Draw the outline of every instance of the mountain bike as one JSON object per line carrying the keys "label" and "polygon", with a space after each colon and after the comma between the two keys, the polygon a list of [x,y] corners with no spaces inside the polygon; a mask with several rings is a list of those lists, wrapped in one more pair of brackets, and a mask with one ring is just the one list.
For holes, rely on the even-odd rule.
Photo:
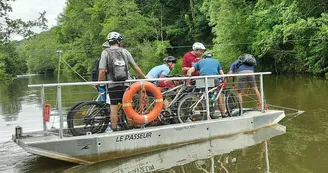
{"label": "mountain bike", "polygon": [[[177,82],[175,81],[172,83],[178,83],[172,88],[167,88],[162,91],[163,99],[166,104],[164,103],[163,109],[160,113],[157,119],[153,122],[149,124],[146,124],[146,126],[153,125],[165,125],[169,124],[178,123],[177,116],[177,112],[178,112],[177,108],[181,98],[188,94],[189,93],[194,92],[194,88],[187,88],[186,83],[185,81],[181,82]],[[144,105],[138,107],[140,108],[135,111],[139,113],[140,114],[147,114],[148,111],[152,109],[155,103],[155,101],[151,94],[149,92],[143,93],[141,91],[139,98],[140,98],[140,102],[134,102],[138,105]]]}
{"label": "mountain bike", "polygon": [[[70,131],[74,136],[84,135],[88,133],[94,134],[95,133],[100,133],[105,132],[106,128],[110,126],[110,111],[108,102],[106,102],[106,97],[103,96],[107,94],[107,89],[99,92],[97,99],[92,101],[87,101],[79,102],[72,107],[69,111],[67,115],[67,124]],[[162,92],[164,98],[169,99],[170,101],[166,109],[164,109],[157,118],[153,121],[144,125],[136,124],[133,126],[136,128],[143,126],[152,126],[163,125],[173,123],[173,119],[176,115],[177,110],[176,109],[179,98],[180,98],[191,89],[186,88],[185,84],[181,84],[171,89],[166,90]],[[141,91],[133,97],[133,107],[135,111],[142,115],[147,113],[153,108],[155,101],[152,96],[145,92]],[[119,104],[118,113],[119,111],[119,115],[118,130],[125,130],[129,129],[128,121],[127,117],[124,112],[121,104]]]}
{"label": "mountain bike", "polygon": [[[109,104],[103,98],[106,93],[99,92],[98,96],[96,100],[79,102],[72,107],[69,111],[67,115],[67,123],[69,131],[75,136],[84,135],[88,133],[100,133],[104,132],[109,125],[110,121],[110,111]],[[129,129],[128,123],[123,111],[121,103],[119,106],[119,116],[118,129]]]}
{"label": "mountain bike", "polygon": [[233,116],[237,116],[241,115],[241,111],[242,109],[241,104],[239,100],[235,94],[228,89],[225,81],[219,84],[206,92],[202,92],[194,93],[189,94],[180,99],[177,110],[178,120],[181,124],[188,121],[196,121],[203,120],[207,119],[206,102],[206,95],[208,95],[208,98],[214,98],[209,100],[210,115],[211,119],[215,119],[226,116],[221,114],[219,110],[219,105],[218,100],[220,96],[224,96],[224,101],[226,112],[229,117]]}

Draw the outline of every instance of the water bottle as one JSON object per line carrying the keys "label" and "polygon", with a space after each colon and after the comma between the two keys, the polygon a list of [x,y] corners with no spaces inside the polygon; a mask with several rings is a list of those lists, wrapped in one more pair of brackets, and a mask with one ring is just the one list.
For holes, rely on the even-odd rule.
{"label": "water bottle", "polygon": [[211,99],[213,101],[215,101],[217,95],[217,91],[215,91],[212,96]]}
{"label": "water bottle", "polygon": [[106,93],[106,103],[110,105],[111,103],[109,93]]}
{"label": "water bottle", "polygon": [[104,103],[106,100],[106,92],[104,87],[98,87],[99,96],[97,101],[100,102]]}

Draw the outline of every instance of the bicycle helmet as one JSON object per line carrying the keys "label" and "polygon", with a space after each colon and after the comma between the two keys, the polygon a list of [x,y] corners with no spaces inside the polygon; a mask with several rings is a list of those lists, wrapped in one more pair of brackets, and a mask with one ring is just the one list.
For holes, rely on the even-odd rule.
{"label": "bicycle helmet", "polygon": [[193,50],[205,50],[206,49],[204,45],[203,44],[199,42],[195,42],[192,47]]}
{"label": "bicycle helmet", "polygon": [[203,55],[204,60],[206,58],[212,58],[213,56],[214,55],[210,52],[205,52]]}
{"label": "bicycle helmet", "polygon": [[166,63],[173,62],[171,63],[176,63],[177,61],[178,60],[174,57],[172,56],[168,56],[166,57],[162,60]]}
{"label": "bicycle helmet", "polygon": [[118,32],[109,32],[109,33],[107,37],[109,42],[120,41],[124,39]]}

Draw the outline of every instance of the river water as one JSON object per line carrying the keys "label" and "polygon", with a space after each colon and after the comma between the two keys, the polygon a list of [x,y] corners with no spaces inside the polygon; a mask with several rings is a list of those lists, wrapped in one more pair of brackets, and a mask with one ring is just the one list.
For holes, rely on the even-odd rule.
{"label": "river water", "polygon": [[[155,152],[118,160],[99,163],[91,165],[78,165],[29,154],[10,140],[16,125],[23,126],[24,131],[42,130],[43,126],[40,111],[40,90],[36,88],[28,88],[27,84],[56,83],[58,78],[47,76],[35,76],[27,78],[20,78],[9,84],[0,84],[0,172],[69,172],[134,172],[138,173],[147,172],[165,172],[169,173],[200,172],[264,172],[268,171],[273,172],[326,172],[328,156],[327,136],[328,130],[328,110],[327,106],[328,90],[328,81],[317,77],[297,75],[293,76],[287,76],[265,75],[264,84],[265,97],[270,109],[283,109],[287,112],[285,119],[281,122],[282,126],[263,129],[252,133],[234,135],[223,139],[218,139],[190,145]],[[91,88],[76,87],[62,93],[67,94],[71,104],[86,98],[90,99],[95,95]],[[47,101],[54,104],[56,100],[55,91],[53,97],[48,97]],[[63,78],[60,82],[74,81],[78,80]],[[87,93],[80,96],[68,96],[74,93],[82,93]],[[297,110],[306,111],[302,114],[297,114]],[[286,133],[281,132],[286,127]],[[286,108],[294,108],[292,110]]]}

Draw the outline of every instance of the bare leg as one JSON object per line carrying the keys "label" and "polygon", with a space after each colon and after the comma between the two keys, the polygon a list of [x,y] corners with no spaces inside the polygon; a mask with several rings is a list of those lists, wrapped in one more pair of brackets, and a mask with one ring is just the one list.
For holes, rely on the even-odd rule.
{"label": "bare leg", "polygon": [[111,112],[110,117],[112,129],[117,129],[118,117],[118,105],[110,105]]}
{"label": "bare leg", "polygon": [[127,117],[126,116],[127,120],[127,121],[129,128],[133,128],[134,127],[134,123],[133,123],[132,119],[131,119]]}
{"label": "bare leg", "polygon": [[253,90],[254,90],[259,104],[261,104],[261,95],[257,87],[254,87]]}
{"label": "bare leg", "polygon": [[223,98],[221,94],[220,95],[218,100],[219,102],[219,107],[221,114],[222,117],[226,116],[225,115],[225,110]]}
{"label": "bare leg", "polygon": [[238,98],[241,104],[243,102],[242,95],[242,91],[240,90],[238,90],[237,93]]}

